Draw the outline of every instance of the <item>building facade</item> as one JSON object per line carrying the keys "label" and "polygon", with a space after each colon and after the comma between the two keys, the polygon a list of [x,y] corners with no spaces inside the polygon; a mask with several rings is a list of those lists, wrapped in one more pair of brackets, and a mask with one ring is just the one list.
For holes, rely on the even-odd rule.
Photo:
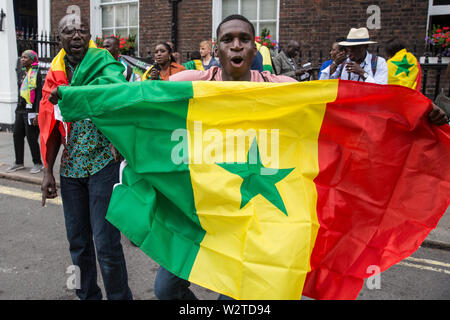
{"label": "building facade", "polygon": [[[247,17],[254,25],[258,36],[264,28],[269,30],[273,40],[277,41],[282,49],[291,40],[296,40],[301,44],[302,54],[298,62],[311,61],[316,66],[329,57],[329,49],[333,41],[339,37],[345,37],[351,27],[368,27],[372,40],[379,42],[369,49],[383,56],[383,43],[393,37],[401,38],[407,44],[407,48],[418,56],[422,56],[426,50],[425,37],[433,25],[447,25],[450,20],[450,2],[446,0],[397,0],[393,1],[381,0],[295,0],[31,0],[13,0],[16,30],[37,29],[37,33],[56,33],[59,20],[66,14],[76,12],[90,19],[92,39],[106,35],[136,36],[135,55],[144,58],[153,53],[155,45],[159,42],[174,40],[177,51],[181,53],[184,61],[189,57],[189,53],[198,49],[200,42],[207,39],[215,40],[216,29],[221,20],[230,14],[239,13]],[[440,86],[448,86],[448,82],[444,79]]]}
{"label": "building facade", "polygon": [[368,27],[373,40],[378,41],[381,48],[383,42],[392,37],[401,37],[417,55],[422,55],[425,49],[424,40],[428,30],[434,24],[442,24],[450,20],[450,2],[434,0],[404,0],[400,1],[348,0],[335,1],[331,0],[59,0],[51,0],[51,27],[54,31],[58,22],[71,6],[77,6],[82,14],[90,18],[93,37],[112,34],[128,35],[132,34],[137,36],[138,48],[136,55],[143,57],[152,50],[157,42],[170,40],[172,35],[172,19],[174,2],[177,9],[177,18],[175,22],[177,49],[186,58],[186,53],[198,49],[199,42],[206,39],[214,39],[217,26],[223,18],[232,13],[241,13],[252,21],[258,34],[265,28],[269,29],[272,36],[283,48],[290,39],[298,40],[305,52],[311,51],[315,54],[321,51],[327,56],[330,45],[335,38],[346,36],[351,27]]}

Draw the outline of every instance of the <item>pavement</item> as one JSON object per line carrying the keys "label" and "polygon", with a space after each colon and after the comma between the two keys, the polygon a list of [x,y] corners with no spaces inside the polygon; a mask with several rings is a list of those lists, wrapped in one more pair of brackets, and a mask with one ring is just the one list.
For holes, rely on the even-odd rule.
{"label": "pavement", "polygon": [[[6,179],[39,185],[40,185],[43,177],[43,172],[32,174],[29,172],[33,165],[31,158],[31,154],[26,141],[25,142],[25,157],[24,161],[25,169],[10,173],[4,172],[14,163],[14,155],[13,136],[11,132],[0,132],[0,179]],[[450,250],[450,206],[440,220],[436,228],[431,231],[422,245],[424,247],[429,247]],[[54,174],[58,189],[59,187],[59,172],[61,151],[60,151],[54,167]]]}

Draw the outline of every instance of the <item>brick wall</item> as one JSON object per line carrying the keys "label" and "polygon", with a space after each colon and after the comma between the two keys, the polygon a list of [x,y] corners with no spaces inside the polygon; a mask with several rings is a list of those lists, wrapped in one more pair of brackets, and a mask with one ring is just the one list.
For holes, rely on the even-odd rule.
{"label": "brick wall", "polygon": [[76,5],[80,7],[81,15],[85,17],[90,21],[90,0],[52,0],[51,3],[51,28],[52,32],[57,32],[57,27],[59,22],[66,14],[67,8],[71,5]]}
{"label": "brick wall", "polygon": [[[381,10],[381,30],[369,30],[371,39],[380,43],[368,47],[374,52],[379,45],[379,53],[384,55],[382,43],[393,36],[404,38],[408,48],[412,52],[415,46],[417,57],[423,55],[427,18],[428,0],[391,1],[361,0],[280,0],[280,45],[285,47],[289,40],[294,39],[301,43],[303,54],[303,62],[309,59],[309,50],[316,65],[319,59],[319,51],[322,50],[324,60],[328,58],[329,47],[336,37],[345,37],[351,27],[359,27],[366,26],[367,20],[371,14],[367,14],[367,8],[371,5],[378,5]],[[199,42],[211,38],[212,30],[212,0],[182,0],[178,5],[178,50],[183,56],[183,61],[187,60],[187,53],[198,49]],[[149,50],[153,55],[155,45],[161,41],[168,41],[171,37],[171,23],[172,9],[169,0],[140,0],[139,16],[140,24],[140,57],[146,57]],[[60,19],[64,16],[69,5],[78,5],[83,15],[89,18],[90,0],[59,0],[52,2],[51,23],[53,32],[57,30],[57,25]],[[433,70],[430,74],[426,92],[430,94],[430,87],[436,76]],[[441,80],[441,87],[448,88],[449,84],[448,78],[443,73]]]}
{"label": "brick wall", "polygon": [[[177,50],[183,54],[184,61],[188,51],[198,50],[199,44],[202,40],[211,39],[212,17],[212,0],[197,0],[193,1],[185,0],[178,4],[178,39]],[[149,49],[153,54],[155,45],[161,41],[169,41],[171,38],[171,27],[172,7],[168,0],[140,0],[140,55],[145,57]]]}
{"label": "brick wall", "polygon": [[[365,27],[371,14],[367,14],[367,8],[371,5],[378,5],[381,10],[381,30],[369,30],[370,35],[373,40],[378,41],[380,45],[391,37],[396,36],[403,38],[411,51],[416,44],[419,56],[423,53],[423,48],[427,22],[428,0],[390,1],[360,0],[337,1],[329,0],[303,0],[299,1],[285,0],[280,0],[280,45],[284,47],[291,38],[300,42],[304,50],[318,52],[321,48],[324,53],[324,58],[328,57],[329,48],[336,37],[346,37],[351,27]],[[369,49],[376,50],[376,45],[372,45]],[[383,53],[382,48],[379,53]]]}
{"label": "brick wall", "polygon": [[[311,50],[315,58],[318,59],[318,53],[321,48],[326,60],[330,45],[336,37],[345,37],[351,27],[358,27],[365,26],[369,15],[366,11],[370,5],[378,5],[381,10],[381,30],[370,30],[371,38],[380,44],[371,46],[373,51],[391,36],[403,37],[412,51],[416,45],[417,55],[422,55],[427,20],[428,0],[391,1],[361,0],[280,0],[280,45],[285,46],[290,39],[298,40],[301,44],[304,52]],[[188,51],[198,50],[198,45],[200,41],[211,38],[212,28],[212,0],[183,0],[178,5],[178,50],[182,52],[185,59]],[[146,56],[148,51],[153,52],[156,42],[171,40],[171,19],[172,11],[170,2],[166,0],[140,0],[139,16],[140,24],[140,56]],[[55,31],[58,22],[64,15],[68,6],[74,4],[79,6],[82,13],[89,18],[90,0],[59,0],[52,2],[52,30]]]}

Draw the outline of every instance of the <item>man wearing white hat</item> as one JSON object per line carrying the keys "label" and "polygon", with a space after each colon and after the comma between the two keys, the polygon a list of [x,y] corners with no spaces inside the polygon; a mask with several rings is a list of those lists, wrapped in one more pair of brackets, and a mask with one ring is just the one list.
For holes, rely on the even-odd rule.
{"label": "man wearing white hat", "polygon": [[369,53],[367,50],[369,44],[373,44],[378,42],[370,41],[369,34],[367,28],[352,28],[349,33],[345,41],[339,42],[339,45],[347,48],[347,58],[344,62],[338,60],[333,62],[329,67],[322,71],[320,80],[329,79],[338,79],[358,81],[370,83],[384,84],[388,84],[388,67],[385,59]]}

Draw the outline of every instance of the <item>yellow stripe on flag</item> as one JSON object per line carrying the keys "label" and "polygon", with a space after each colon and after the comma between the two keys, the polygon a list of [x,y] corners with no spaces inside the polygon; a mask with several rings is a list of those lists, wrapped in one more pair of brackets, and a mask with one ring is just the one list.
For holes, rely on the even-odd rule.
{"label": "yellow stripe on flag", "polygon": [[[306,84],[276,84],[241,82],[194,82],[194,97],[190,102],[187,121],[191,178],[198,217],[206,233],[189,278],[193,282],[237,299],[300,299],[306,275],[310,268],[309,260],[318,230],[316,211],[317,194],[314,179],[318,173],[318,138],[327,103],[336,100],[338,80],[321,82],[310,82]],[[246,162],[250,146],[256,137],[262,164],[267,168],[293,169],[285,178],[275,184],[285,206],[287,215],[259,193],[241,208],[241,186],[243,178],[226,170],[216,163]],[[249,97],[259,96],[257,105]],[[298,96],[306,97],[304,101],[297,101]],[[245,139],[245,143],[239,143],[237,139]]]}

